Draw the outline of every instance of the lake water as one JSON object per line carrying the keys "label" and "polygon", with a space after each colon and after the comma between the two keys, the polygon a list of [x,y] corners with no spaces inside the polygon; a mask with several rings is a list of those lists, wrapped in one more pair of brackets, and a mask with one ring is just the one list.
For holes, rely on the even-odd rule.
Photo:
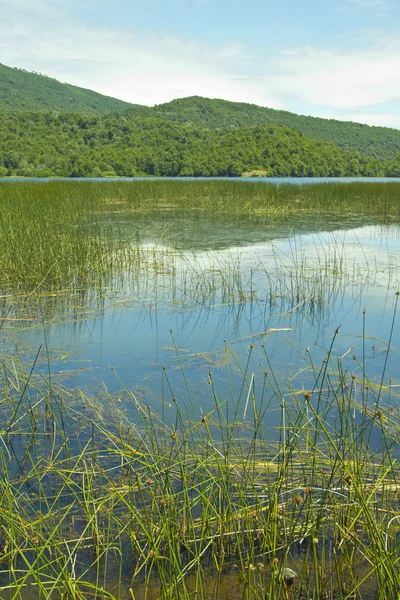
{"label": "lake water", "polygon": [[[16,388],[12,427],[3,432],[1,454],[10,481],[22,526],[16,518],[14,505],[7,495],[4,510],[9,528],[17,532],[16,569],[11,570],[0,554],[0,589],[6,589],[39,556],[47,565],[43,572],[61,571],[49,551],[38,551],[56,531],[54,547],[64,571],[107,589],[116,598],[131,597],[130,587],[137,598],[159,598],[165,592],[147,566],[132,582],[139,519],[128,529],[137,507],[151,506],[156,516],[141,543],[147,557],[147,540],[158,536],[158,522],[169,508],[157,486],[164,483],[162,443],[153,466],[151,453],[146,461],[137,460],[130,431],[125,431],[126,447],[115,434],[125,414],[134,431],[143,432],[143,419],[132,396],[173,428],[164,428],[173,452],[177,406],[182,406],[179,451],[186,453],[181,431],[192,432],[192,424],[221,405],[235,425],[232,447],[242,449],[247,462],[258,415],[262,413],[266,454],[261,456],[285,470],[284,483],[279,483],[278,534],[291,545],[281,547],[276,556],[299,572],[306,583],[317,561],[329,573],[332,598],[344,572],[335,570],[347,551],[343,544],[334,556],[332,543],[337,533],[335,515],[343,513],[358,534],[365,521],[346,474],[356,460],[352,452],[371,444],[375,465],[361,464],[372,519],[380,518],[380,483],[387,484],[382,521],[387,532],[392,513],[397,517],[397,497],[391,497],[393,471],[378,465],[383,446],[380,425],[374,426],[377,409],[399,415],[399,321],[396,313],[400,287],[400,225],[372,217],[293,216],[276,218],[236,218],[181,214],[170,210],[141,214],[120,210],[116,201],[109,211],[96,216],[96,227],[105,223],[116,239],[130,240],[133,247],[140,240],[142,265],[127,265],[97,286],[66,286],[66,290],[39,288],[30,295],[3,287],[0,342],[3,362],[12,374],[14,356],[24,358],[30,379],[30,368],[46,382],[46,394],[33,388],[32,395]],[[268,547],[261,550],[254,565],[245,565],[250,548],[246,540],[240,560],[231,557],[219,571],[205,559],[203,597],[217,598],[259,598],[274,577]],[[278,472],[263,466],[246,480],[241,474],[242,463],[228,464],[226,493],[232,498],[237,522],[227,524],[241,532],[242,509],[261,507],[261,518],[269,519],[268,495]],[[205,468],[183,456],[181,464],[196,480],[183,495],[180,469],[174,469],[171,497],[182,510],[177,517],[199,514],[197,486],[200,482],[211,505],[201,513],[212,520],[224,509],[223,484],[217,489],[212,460]],[[376,598],[367,548],[371,529],[366,528],[360,551],[351,566],[351,586],[361,583],[362,598]],[[47,424],[47,381],[55,391],[59,382],[68,390],[75,436],[59,425],[67,412],[62,404],[52,425]],[[86,428],[79,390],[90,399],[91,407],[104,402],[111,416],[106,439],[95,428],[95,420]],[[334,431],[332,445],[325,448],[324,426],[338,416],[329,414],[330,405],[340,406],[341,397],[355,402]],[[318,436],[308,409],[315,403],[323,420],[316,445],[323,463],[315,463],[307,445]],[[312,557],[308,526],[320,510],[322,539]],[[103,557],[97,564],[94,551],[93,522],[106,538]],[[199,594],[199,576],[185,567],[185,584],[192,595]],[[214,431],[209,451],[224,459],[222,441]],[[385,425],[390,446],[390,465],[397,448],[388,417]],[[28,582],[25,598],[38,598],[41,592]],[[294,455],[285,461],[296,434],[300,437]],[[299,533],[307,503],[306,534]],[[340,440],[341,431],[350,432],[355,441]],[[0,543],[11,536],[5,526],[0,533]],[[145,483],[139,494],[135,468]],[[328,501],[323,485],[335,486]],[[334,480],[319,466],[335,469]],[[41,401],[44,417],[40,420],[35,411]],[[308,180],[289,180],[294,184],[313,183]],[[341,448],[350,449],[350,454],[341,457]],[[306,395],[316,391],[307,406]],[[285,587],[282,597],[293,593]],[[339,448],[332,461],[330,451]],[[91,215],[85,226],[90,231]],[[281,447],[285,456],[274,452]]]}
{"label": "lake water", "polygon": [[321,177],[300,177],[296,178],[288,177],[272,177],[268,178],[248,177],[121,177],[99,178],[57,178],[53,177],[43,178],[33,178],[12,177],[8,178],[0,178],[0,183],[7,182],[32,182],[61,181],[65,182],[82,181],[103,182],[157,181],[232,181],[268,183],[277,185],[282,184],[305,185],[317,183],[355,183],[360,182],[369,183],[383,183],[398,182],[399,178],[375,177],[341,177],[337,178]]}
{"label": "lake water", "polygon": [[[166,408],[173,416],[172,398],[194,406],[197,416],[213,409],[215,400],[208,383],[211,372],[219,398],[240,397],[241,418],[251,418],[251,411],[245,409],[250,386],[256,395],[262,388],[265,371],[272,368],[282,395],[313,388],[315,377],[309,363],[322,364],[337,329],[331,358],[344,357],[345,367],[361,382],[364,369],[376,384],[380,383],[385,363],[385,384],[391,379],[391,403],[397,398],[399,324],[392,325],[400,279],[400,230],[398,224],[378,225],[370,218],[293,218],[277,221],[215,219],[160,213],[132,217],[111,213],[102,217],[114,224],[119,236],[139,231],[144,248],[164,255],[161,266],[138,273],[126,272],[110,281],[103,289],[88,289],[81,293],[47,296],[39,314],[28,302],[20,313],[9,313],[3,328],[3,349],[33,358],[39,347],[49,349],[51,371],[68,386],[83,388],[91,393],[105,390],[119,397],[129,413],[131,405],[125,398],[126,390],[133,391],[157,413]],[[280,418],[276,398],[271,403],[268,426],[272,440]],[[47,360],[43,357],[42,372],[47,373]],[[393,347],[387,352],[392,330]]]}

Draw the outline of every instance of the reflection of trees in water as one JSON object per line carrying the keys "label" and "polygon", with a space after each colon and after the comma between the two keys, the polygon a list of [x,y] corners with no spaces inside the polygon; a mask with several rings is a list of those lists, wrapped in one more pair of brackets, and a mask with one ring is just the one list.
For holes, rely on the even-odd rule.
{"label": "reflection of trees in water", "polygon": [[[228,249],[232,246],[238,247],[275,241],[290,238],[296,235],[316,234],[335,231],[342,231],[364,227],[368,225],[377,225],[378,221],[376,217],[368,217],[332,215],[326,216],[319,214],[302,216],[302,214],[276,217],[257,217],[251,218],[243,216],[236,218],[215,215],[209,216],[189,214],[173,211],[164,212],[160,211],[154,213],[130,216],[126,215],[112,215],[111,221],[120,228],[119,232],[132,231],[133,224],[138,231],[141,240],[169,246],[183,251],[188,250],[194,250],[211,251]],[[393,224],[392,219],[388,224]]]}
{"label": "reflection of trees in water", "polygon": [[[152,315],[172,305],[192,321],[191,311],[204,315],[220,302],[229,314],[230,326],[241,321],[244,306],[256,307],[259,314],[285,314],[285,318],[298,314],[314,323],[329,323],[342,306],[344,293],[352,285],[350,296],[355,300],[360,297],[363,285],[377,283],[371,274],[365,248],[358,242],[358,248],[347,239],[334,236],[310,238],[303,246],[299,232],[306,234],[323,231],[318,223],[312,227],[301,219],[284,227],[281,220],[261,226],[253,221],[229,222],[222,220],[211,227],[209,220],[201,218],[187,219],[179,214],[179,219],[168,224],[162,219],[154,220],[141,217],[136,224],[141,232],[135,239],[140,247],[141,263],[124,269],[110,270],[108,277],[103,276],[93,285],[77,281],[66,290],[37,291],[33,294],[15,293],[11,290],[0,297],[0,315],[4,329],[39,327],[45,322],[52,323],[64,320],[77,331],[80,323],[132,306],[136,308],[143,306]],[[169,249],[159,245],[155,248],[141,240],[151,239],[159,244],[170,235],[175,239],[179,231],[179,248]],[[397,260],[395,255],[390,257],[391,263],[380,268],[390,284],[395,276]],[[343,232],[356,222],[348,220],[341,223]],[[274,247],[273,240],[289,240],[287,245]],[[325,226],[337,230],[337,224],[328,219]],[[192,245],[190,252],[185,251],[186,242],[190,237]],[[391,234],[398,233],[398,226],[393,224]],[[352,257],[355,249],[360,252],[357,260]],[[242,245],[236,246],[236,236],[242,240]],[[155,234],[161,230],[165,233],[161,238]],[[247,238],[251,238],[251,243],[244,248]],[[359,227],[367,222],[357,220]],[[214,250],[203,251],[204,245]]]}

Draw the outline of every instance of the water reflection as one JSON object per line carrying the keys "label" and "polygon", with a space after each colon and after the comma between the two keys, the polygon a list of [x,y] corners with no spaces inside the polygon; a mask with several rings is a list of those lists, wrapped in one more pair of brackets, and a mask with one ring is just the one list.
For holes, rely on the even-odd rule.
{"label": "water reflection", "polygon": [[[396,376],[396,348],[387,353],[400,274],[399,225],[374,225],[371,219],[349,219],[340,223],[331,219],[296,219],[272,221],[191,218],[176,214],[130,215],[111,213],[103,217],[115,224],[116,235],[130,236],[135,244],[137,230],[143,247],[148,252],[164,253],[161,263],[134,273],[127,271],[115,277],[103,288],[43,297],[35,305],[33,297],[24,303],[19,313],[5,316],[3,348],[12,353],[41,347],[49,349],[51,370],[70,385],[93,390],[104,384],[111,394],[124,387],[145,389],[146,400],[156,412],[163,402],[175,396],[187,403],[190,394],[199,413],[209,411],[215,403],[208,386],[208,372],[212,371],[219,396],[228,398],[243,389],[243,369],[253,377],[253,385],[259,389],[268,360],[284,394],[288,391],[287,384],[306,388],[312,385],[313,375],[305,350],[309,349],[314,364],[320,364],[325,357],[335,331],[339,330],[332,351],[334,356],[345,356],[349,372],[359,373],[361,368],[353,358],[357,357],[372,378],[378,378],[387,360],[386,379]],[[161,385],[164,365],[172,388],[165,399]],[[393,340],[399,332],[396,323]],[[48,368],[46,359],[42,368]]]}
{"label": "water reflection", "polygon": [[305,235],[320,234],[324,232],[344,231],[361,229],[369,225],[377,227],[377,217],[368,217],[331,215],[327,217],[318,213],[310,219],[310,216],[295,215],[265,218],[255,216],[232,219],[219,215],[211,217],[193,213],[189,215],[169,210],[162,210],[149,214],[132,214],[128,209],[124,215],[119,206],[117,211],[96,217],[100,224],[105,222],[114,227],[115,235],[125,239],[138,234],[138,238],[150,244],[159,243],[184,251],[213,251],[246,246],[291,238],[297,235]]}
{"label": "water reflection", "polygon": [[[234,442],[240,440],[247,458],[257,417],[262,414],[268,448],[261,460],[273,458],[280,439],[287,450],[300,433],[291,479],[279,493],[288,508],[294,505],[296,518],[285,521],[288,526],[303,524],[301,510],[306,493],[302,462],[313,434],[312,408],[316,407],[331,431],[338,457],[353,460],[346,452],[363,447],[362,434],[373,451],[395,455],[398,439],[388,417],[383,431],[377,424],[377,404],[390,415],[389,403],[398,409],[398,351],[399,327],[395,314],[400,273],[399,226],[384,226],[365,220],[342,223],[293,220],[289,222],[248,220],[227,222],[162,214],[132,217],[110,213],[116,235],[130,236],[136,244],[136,230],[149,259],[141,268],[113,275],[102,287],[20,297],[11,310],[6,293],[3,301],[2,351],[10,356],[25,354],[28,366],[41,346],[36,370],[55,386],[60,378],[71,389],[87,391],[91,403],[73,413],[82,396],[71,394],[69,410],[59,409],[68,423],[62,431],[37,425],[34,405],[47,397],[39,392],[26,399],[29,410],[22,415],[17,412],[24,394],[16,386],[15,423],[30,435],[7,439],[3,455],[24,456],[10,471],[24,514],[51,514],[57,525],[66,505],[69,509],[59,535],[64,568],[81,582],[94,581],[117,598],[130,597],[132,587],[136,598],[155,598],[172,593],[157,576],[143,571],[132,581],[138,563],[147,552],[146,540],[141,543],[146,552],[138,559],[138,545],[128,526],[137,503],[143,502],[138,491],[136,470],[143,479],[145,492],[159,485],[150,502],[165,515],[158,459],[149,479],[149,461],[141,466],[133,443],[131,456],[85,425],[82,414],[95,420],[101,402],[106,403],[103,419],[112,435],[129,419],[129,427],[144,425],[133,397],[142,402],[157,424],[157,414],[169,425],[176,423],[177,406],[185,417],[181,429],[191,430],[192,423],[221,406]],[[276,579],[267,548],[256,548],[256,522],[250,514],[251,534],[242,547],[240,560],[214,552],[221,564],[208,564],[206,551],[194,576],[186,567],[193,555],[178,547],[186,575],[184,583],[187,592],[214,598],[261,598]],[[311,513],[332,511],[316,553],[322,556],[331,595],[337,594],[347,574],[352,590],[358,580],[363,598],[375,598],[375,583],[370,582],[371,565],[362,563],[369,540],[362,537],[362,553],[336,577],[339,554],[333,558],[332,545],[336,534],[333,508],[340,510],[330,498],[326,511],[319,502],[332,478],[317,467],[313,475],[322,479],[308,492]],[[297,571],[307,590],[313,588],[313,547],[302,530],[300,540],[280,553],[278,559]],[[268,469],[263,467],[239,495],[228,472],[228,495],[238,507],[253,508],[255,488],[261,517],[268,504]],[[38,537],[32,521],[11,570],[4,564],[0,570],[0,587],[12,583],[36,558]],[[335,454],[341,507],[352,522],[360,510]],[[45,456],[51,456],[51,467],[78,455],[74,478],[47,477]],[[96,562],[93,537],[87,529],[95,515],[97,529],[110,535],[106,553]],[[375,491],[374,464],[363,465],[366,482],[372,481]],[[355,403],[346,408],[347,420],[339,412],[342,396]],[[173,490],[177,505],[182,478],[177,472]],[[112,515],[122,532],[117,541],[109,521]],[[39,591],[28,583],[25,598],[36,598]],[[84,496],[97,468],[93,497]],[[113,505],[102,502],[111,488],[116,497]],[[324,456],[325,429],[320,428],[319,448]],[[229,532],[242,533],[239,516]],[[257,561],[250,565],[246,557],[249,545]],[[296,584],[289,593],[299,598],[302,584]],[[31,467],[32,450],[43,471]],[[208,483],[208,474],[199,475],[195,460],[193,474]],[[107,487],[102,487],[103,469],[108,469]],[[302,494],[298,506],[292,496],[299,488]],[[63,447],[72,429],[77,438]],[[196,501],[198,490],[190,484],[190,493]],[[33,431],[25,426],[25,419],[33,419]],[[197,518],[199,508],[194,500],[191,509]],[[351,444],[343,432],[358,440]],[[125,504],[127,489],[133,496]],[[381,513],[379,493],[376,514]],[[216,431],[212,443],[221,441]],[[286,588],[281,597],[290,597]],[[33,438],[42,442],[34,447]]]}

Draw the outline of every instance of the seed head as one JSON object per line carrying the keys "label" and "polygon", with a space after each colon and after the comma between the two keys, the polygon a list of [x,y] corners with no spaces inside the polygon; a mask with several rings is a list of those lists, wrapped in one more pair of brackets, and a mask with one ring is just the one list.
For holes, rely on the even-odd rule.
{"label": "seed head", "polygon": [[350,475],[348,475],[344,478],[347,484],[350,486],[352,482],[353,476],[349,474]]}

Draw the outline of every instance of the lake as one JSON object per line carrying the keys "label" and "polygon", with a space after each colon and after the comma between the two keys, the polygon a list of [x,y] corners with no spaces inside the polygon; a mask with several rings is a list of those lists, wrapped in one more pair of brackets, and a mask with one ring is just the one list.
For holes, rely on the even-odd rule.
{"label": "lake", "polygon": [[[32,587],[39,558],[43,563],[43,587],[59,599],[72,582],[85,594],[91,586],[108,589],[109,597],[190,597],[201,584],[208,597],[264,598],[266,589],[275,597],[289,598],[290,588],[282,584],[282,569],[290,565],[308,590],[324,589],[336,595],[341,578],[353,590],[362,576],[363,598],[376,598],[377,589],[396,590],[396,581],[381,583],[381,568],[396,570],[398,538],[392,523],[397,516],[399,405],[398,343],[400,330],[397,315],[400,284],[400,219],[398,215],[398,185],[358,182],[304,186],[261,186],[262,182],[228,182],[228,187],[188,187],[146,179],[136,193],[134,182],[41,181],[1,186],[3,209],[0,225],[3,235],[1,345],[4,418],[1,455],[3,480],[10,481],[2,510],[5,553],[18,567],[14,576],[4,561],[0,584],[17,591],[26,579]],[[55,574],[47,555],[66,567]],[[382,539],[381,547],[365,549],[371,539]],[[320,564],[325,564],[326,580],[317,582]],[[22,516],[23,527],[13,520],[15,511]]]}
{"label": "lake", "polygon": [[[255,223],[250,220],[238,222],[229,219],[183,218],[178,215],[156,213],[134,219],[145,249],[167,254],[159,272],[138,271],[133,274],[127,269],[99,290],[88,288],[85,292],[45,298],[49,318],[25,310],[21,329],[13,321],[11,312],[3,328],[14,349],[21,353],[47,347],[52,358],[51,371],[63,377],[64,383],[93,391],[104,384],[110,393],[118,393],[122,385],[145,393],[147,403],[157,412],[162,404],[161,381],[164,365],[169,374],[174,396],[187,399],[188,392],[180,370],[181,364],[190,383],[190,392],[200,413],[211,410],[214,403],[207,386],[208,372],[213,371],[219,394],[228,395],[225,362],[227,346],[237,364],[234,369],[240,390],[242,383],[241,367],[247,364],[250,344],[255,344],[248,368],[255,387],[264,377],[259,363],[265,363],[267,352],[283,390],[289,379],[300,388],[312,385],[304,352],[307,346],[316,363],[322,362],[330,346],[335,329],[340,328],[333,348],[334,356],[344,355],[352,346],[348,368],[358,376],[361,368],[352,358],[354,354],[361,358],[365,346],[369,376],[379,378],[386,355],[397,291],[400,287],[399,225],[374,225],[370,219],[349,219],[339,223],[334,219],[292,219],[287,223]],[[125,236],[133,227],[131,221],[113,213],[104,217],[111,220],[116,231]],[[396,379],[397,351],[394,347],[389,354],[387,376]],[[396,323],[394,339],[400,334]]]}
{"label": "lake", "polygon": [[[128,388],[136,387],[146,391],[147,402],[157,410],[160,404],[162,365],[169,369],[177,397],[182,393],[182,378],[176,364],[183,364],[199,409],[208,412],[213,402],[208,396],[207,373],[210,368],[223,383],[226,343],[239,362],[247,361],[248,345],[255,343],[250,369],[255,381],[261,376],[259,364],[266,349],[283,384],[298,371],[302,372],[300,385],[309,385],[302,351],[309,346],[316,361],[322,360],[330,345],[334,330],[341,327],[335,342],[335,353],[341,355],[354,343],[352,354],[361,354],[357,343],[365,326],[368,337],[368,366],[379,375],[389,334],[400,274],[399,228],[397,224],[378,225],[373,217],[295,216],[264,219],[185,215],[169,210],[132,215],[120,210],[118,204],[101,215],[98,227],[106,226],[123,239],[138,236],[147,253],[154,251],[163,256],[162,268],[130,272],[129,266],[99,289],[88,287],[83,294],[55,294],[46,298],[46,309],[52,316],[47,320],[35,312],[23,315],[23,328],[19,329],[9,315],[11,331],[7,336],[21,353],[31,346],[33,353],[46,344],[52,356],[52,372],[62,375],[67,384],[93,389],[104,382],[110,392],[117,392],[121,382]],[[389,364],[395,365],[398,357],[392,351]],[[267,336],[262,333],[271,329],[281,330]]]}
{"label": "lake", "polygon": [[199,177],[120,177],[94,178],[58,178],[54,177],[40,178],[32,178],[14,177],[0,178],[0,183],[5,183],[14,182],[19,183],[28,181],[41,183],[54,181],[71,182],[81,181],[102,183],[109,182],[161,181],[233,181],[267,183],[275,185],[285,184],[298,185],[305,185],[325,183],[387,183],[398,182],[398,178],[378,177],[299,177],[295,178],[289,177]]}

